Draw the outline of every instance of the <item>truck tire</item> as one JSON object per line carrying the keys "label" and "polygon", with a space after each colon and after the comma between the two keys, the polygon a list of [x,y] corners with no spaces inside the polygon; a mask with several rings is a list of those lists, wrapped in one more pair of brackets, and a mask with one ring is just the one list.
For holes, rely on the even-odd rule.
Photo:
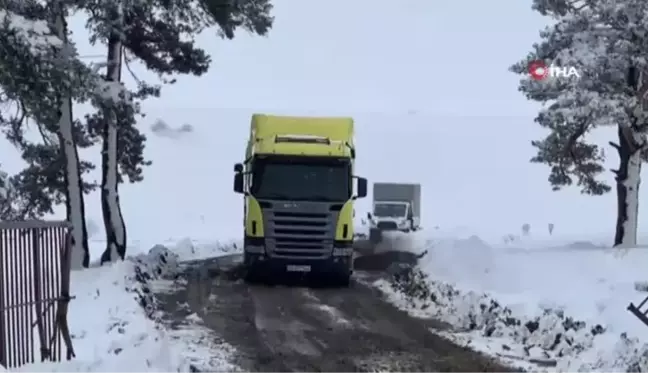
{"label": "truck tire", "polygon": [[376,228],[371,228],[370,230],[369,239],[370,243],[374,244],[379,244],[382,240],[382,233],[380,229]]}
{"label": "truck tire", "polygon": [[249,265],[245,267],[244,281],[249,284],[267,284],[268,282],[269,276],[266,270],[262,267],[257,266],[253,265]]}
{"label": "truck tire", "polygon": [[248,269],[245,274],[244,279],[244,281],[248,284],[259,284],[263,283],[263,279],[261,275],[257,272],[255,271],[251,271]]}

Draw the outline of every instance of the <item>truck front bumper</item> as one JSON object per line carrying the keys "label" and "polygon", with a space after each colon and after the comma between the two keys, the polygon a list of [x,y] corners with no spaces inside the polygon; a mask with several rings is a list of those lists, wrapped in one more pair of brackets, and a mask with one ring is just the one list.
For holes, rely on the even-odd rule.
{"label": "truck front bumper", "polygon": [[338,257],[322,260],[276,258],[272,258],[259,254],[246,253],[244,255],[244,264],[248,270],[274,273],[279,272],[291,272],[291,268],[299,268],[299,272],[318,275],[319,274],[327,274],[331,273],[342,274],[353,272],[353,256]]}
{"label": "truck front bumper", "polygon": [[302,258],[294,256],[287,257],[279,256],[274,256],[266,252],[265,248],[261,240],[245,240],[244,253],[244,265],[249,269],[253,270],[272,271],[290,271],[289,268],[309,268],[303,272],[314,273],[352,273],[354,254],[352,241],[340,242],[335,243],[330,255],[325,257],[313,258]]}

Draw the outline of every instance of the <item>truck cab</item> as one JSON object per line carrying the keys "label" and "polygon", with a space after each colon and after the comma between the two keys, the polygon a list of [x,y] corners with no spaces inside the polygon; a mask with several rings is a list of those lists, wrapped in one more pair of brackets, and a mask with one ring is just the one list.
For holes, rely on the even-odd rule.
{"label": "truck cab", "polygon": [[248,272],[247,280],[265,280],[282,272],[315,273],[326,281],[348,286],[353,269],[353,209],[355,199],[364,197],[367,193],[367,179],[354,176],[355,149],[353,143],[353,121],[349,118],[320,118],[275,116],[255,114],[252,119],[251,132],[244,163],[235,165],[234,191],[244,195],[245,232],[244,237],[244,264]]}
{"label": "truck cab", "polygon": [[374,203],[373,212],[370,217],[372,227],[378,228],[384,231],[396,231],[396,230],[405,232],[416,231],[418,227],[418,218],[415,218],[412,209],[411,203],[402,201],[383,201]]}
{"label": "truck cab", "polygon": [[373,206],[372,213],[368,214],[370,225],[370,237],[372,237],[372,241],[380,241],[382,237],[379,232],[390,231],[399,231],[407,233],[419,230],[421,227],[421,185],[416,183],[407,183],[377,182],[373,184]]}

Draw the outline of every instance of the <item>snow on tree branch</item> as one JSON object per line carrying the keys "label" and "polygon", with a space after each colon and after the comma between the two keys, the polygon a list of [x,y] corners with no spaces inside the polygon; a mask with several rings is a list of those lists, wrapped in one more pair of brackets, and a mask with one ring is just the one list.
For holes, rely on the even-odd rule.
{"label": "snow on tree branch", "polygon": [[30,52],[34,55],[51,53],[52,46],[59,47],[63,47],[63,42],[57,36],[52,33],[48,24],[42,20],[30,20],[22,16],[9,11],[0,9],[0,19],[2,23],[2,29],[8,31],[12,34],[16,42],[30,47]]}
{"label": "snow on tree branch", "polygon": [[[519,89],[527,98],[544,104],[534,121],[551,131],[546,137],[532,142],[538,153],[530,160],[550,166],[549,182],[554,190],[577,183],[582,193],[598,195],[608,192],[612,188],[599,178],[604,169],[605,151],[599,146],[592,143],[586,136],[599,126],[617,126],[617,141],[609,142],[619,155],[619,167],[614,171],[618,206],[615,241],[615,245],[635,246],[637,233],[638,197],[642,159],[648,159],[648,143],[645,138],[648,133],[647,97],[648,85],[648,2],[637,0],[612,1],[608,0],[583,0],[576,2],[565,0],[533,0],[533,9],[554,19],[555,23],[541,32],[541,41],[533,45],[529,54],[510,68],[521,77]],[[564,78],[533,80],[529,73],[529,62],[540,60],[532,66],[572,66],[580,72],[577,79]]]}

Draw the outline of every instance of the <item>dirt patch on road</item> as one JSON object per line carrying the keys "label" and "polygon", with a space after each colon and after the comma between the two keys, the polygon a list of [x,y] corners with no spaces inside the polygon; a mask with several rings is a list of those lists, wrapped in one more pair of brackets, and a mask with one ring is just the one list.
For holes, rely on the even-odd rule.
{"label": "dirt patch on road", "polygon": [[[287,286],[249,286],[240,279],[240,266],[233,264],[227,268],[215,261],[195,262],[184,270],[180,283],[184,284],[173,293],[161,295],[167,318],[183,318],[188,314],[173,307],[183,303],[203,320],[204,325],[237,350],[233,363],[247,371],[329,371],[338,372],[361,371],[451,371],[455,372],[480,371],[513,371],[493,360],[467,348],[460,347],[430,332],[429,328],[437,328],[443,326],[431,320],[415,319],[385,301],[379,291],[361,282],[356,282],[349,288],[337,289],[313,288],[291,284]],[[373,259],[384,264],[389,258]]]}

